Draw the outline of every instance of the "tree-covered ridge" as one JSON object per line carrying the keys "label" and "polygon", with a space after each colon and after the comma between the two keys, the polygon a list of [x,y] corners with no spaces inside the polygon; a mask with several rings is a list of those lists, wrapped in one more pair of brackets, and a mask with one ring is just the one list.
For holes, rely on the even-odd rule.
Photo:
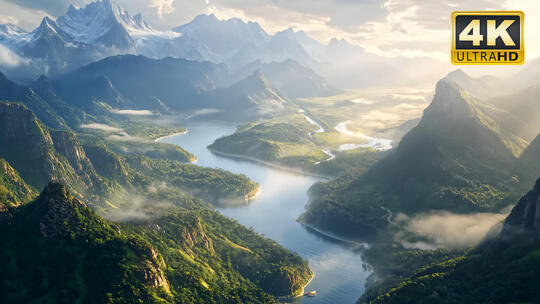
{"label": "tree-covered ridge", "polygon": [[130,167],[151,177],[160,180],[167,181],[168,185],[173,186],[213,204],[217,206],[227,206],[245,204],[256,195],[259,189],[259,185],[251,181],[244,175],[234,174],[221,169],[215,169],[205,168],[191,164],[185,164],[169,160],[160,160],[152,159],[139,155],[130,155],[125,158],[126,162]]}
{"label": "tree-covered ridge", "polygon": [[299,295],[313,275],[308,266],[298,255],[292,254],[273,241],[266,239],[218,214],[207,210],[194,211],[176,210],[163,211],[165,214],[154,220],[144,220],[122,225],[122,229],[142,235],[162,253],[168,266],[167,276],[173,288],[173,292],[182,302],[199,303],[245,302],[246,303],[271,302],[275,301],[270,295],[281,296]]}
{"label": "tree-covered ridge", "polygon": [[81,143],[76,135],[68,131],[49,130],[23,105],[18,103],[0,102],[0,114],[2,129],[0,133],[0,157],[4,158],[20,173],[22,178],[33,187],[39,189],[50,180],[54,180],[69,184],[79,197],[83,197],[101,208],[108,208],[106,201],[121,204],[125,203],[125,198],[127,192],[144,194],[147,186],[158,183],[164,183],[205,199],[212,203],[220,204],[244,202],[257,192],[258,186],[245,177],[216,169],[198,167],[172,160],[156,160],[133,154],[121,156],[108,149],[105,143]]}
{"label": "tree-covered ridge", "polygon": [[29,303],[33,301],[52,303],[66,302],[71,303],[162,303],[170,296],[168,283],[163,274],[164,264],[162,258],[147,242],[136,236],[124,234],[99,217],[83,203],[73,197],[62,184],[50,183],[35,201],[15,209],[6,210],[2,213],[11,213],[11,221],[0,224],[0,233],[3,243],[0,262],[1,293],[0,298],[2,303]]}
{"label": "tree-covered ridge", "polygon": [[307,142],[309,130],[299,128],[293,124],[281,123],[260,123],[244,126],[232,135],[220,138],[210,145],[209,148],[216,151],[252,157],[265,161],[275,161],[281,158],[287,158],[286,149],[282,148],[283,144],[289,143],[290,144],[300,145]]}
{"label": "tree-covered ridge", "polygon": [[[123,293],[117,297],[112,291],[113,303],[134,303],[136,298],[144,303],[161,302],[213,303],[234,302],[252,303],[275,302],[275,296],[287,296],[299,294],[313,275],[305,261],[297,255],[231,220],[220,215],[197,197],[203,197],[216,204],[232,201],[244,201],[257,191],[258,186],[246,177],[221,170],[199,167],[170,160],[156,160],[140,155],[120,155],[113,152],[103,143],[81,143],[74,133],[46,129],[22,104],[2,102],[0,106],[7,121],[18,124],[16,129],[6,125],[0,138],[3,147],[9,147],[13,144],[26,147],[17,154],[7,148],[2,148],[0,155],[6,159],[0,186],[5,188],[9,206],[18,206],[13,208],[0,205],[0,223],[10,224],[9,233],[13,238],[21,236],[16,229],[20,219],[37,213],[47,221],[39,221],[40,233],[62,240],[59,244],[51,244],[52,251],[36,261],[24,255],[24,265],[35,263],[49,274],[63,260],[66,274],[52,287],[47,282],[53,279],[45,274],[42,285],[55,292],[67,292],[75,296],[86,291],[87,282],[79,278],[82,265],[100,257],[107,258],[109,253],[120,260],[105,260],[111,265],[111,281]],[[117,251],[130,244],[136,240],[153,245],[157,262],[142,262],[158,273],[154,274],[143,269],[145,279],[149,276],[161,282],[169,282],[163,292],[139,284],[136,269],[142,268],[123,263],[134,258],[130,250]],[[13,202],[15,197],[35,197],[34,193],[21,191],[30,188],[16,173],[15,169],[25,173],[37,186],[50,178],[58,181],[71,182],[75,190],[71,196],[62,185],[51,184],[36,202],[20,206],[29,200]],[[89,249],[72,248],[65,242],[99,242],[110,239],[120,244],[111,249],[96,248],[91,256],[82,254]],[[29,244],[23,243],[33,252],[48,251],[42,248],[41,240],[28,237]],[[101,215],[122,224],[114,225],[98,217],[78,199],[83,199]],[[7,294],[18,299],[38,299],[38,295],[29,292],[21,296],[10,289]],[[5,248],[9,255],[15,250],[18,257],[21,247],[8,241]],[[115,240],[119,230],[121,236],[129,237],[128,244]],[[76,208],[64,208],[66,204],[47,204],[51,201],[68,201],[68,205]],[[30,270],[25,269],[21,279],[26,281]],[[47,155],[41,159],[50,166],[41,166],[40,155]],[[30,159],[35,166],[31,168],[24,159]],[[84,272],[96,275],[97,268]],[[39,175],[32,175],[36,168],[42,170]],[[77,282],[74,288],[68,282]],[[18,164],[11,167],[11,160]]]}
{"label": "tree-covered ridge", "polygon": [[[208,209],[194,199],[187,210],[187,200],[182,206],[161,204],[150,205],[140,211],[154,214],[145,219],[129,219],[115,225],[101,218],[82,202],[71,195],[63,185],[50,183],[35,201],[16,208],[0,208],[0,233],[5,241],[5,249],[2,253],[5,263],[0,266],[6,303],[28,301],[38,298],[40,293],[44,293],[55,302],[64,294],[69,294],[76,301],[104,303],[104,295],[112,303],[271,303],[276,302],[274,296],[298,295],[313,275],[305,261],[277,244]],[[40,280],[43,289],[28,291],[19,286],[31,286],[35,280]],[[32,267],[43,269],[36,278],[31,272]],[[85,301],[89,294],[96,296],[92,301]],[[102,273],[107,273],[107,280],[99,280]],[[37,256],[29,252],[44,252]],[[24,242],[18,242],[18,238],[23,238]]]}
{"label": "tree-covered ridge", "polygon": [[408,276],[388,286],[382,287],[367,293],[358,302],[360,303],[537,303],[540,299],[540,293],[537,287],[540,276],[540,228],[537,210],[540,205],[540,178],[533,190],[529,191],[518,203],[504,222],[501,234],[492,239],[487,240],[476,248],[432,264],[423,256],[415,258],[424,266],[419,267]]}

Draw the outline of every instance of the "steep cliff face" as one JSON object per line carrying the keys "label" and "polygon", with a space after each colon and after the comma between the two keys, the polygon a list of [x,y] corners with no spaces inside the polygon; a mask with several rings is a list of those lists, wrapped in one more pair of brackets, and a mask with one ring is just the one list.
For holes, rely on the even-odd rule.
{"label": "steep cliff face", "polygon": [[96,173],[92,164],[86,154],[81,143],[77,139],[73,133],[66,131],[59,131],[51,130],[50,133],[53,143],[54,149],[61,155],[65,157],[68,162],[75,171],[80,180],[90,189],[96,181]]}
{"label": "steep cliff face", "polygon": [[128,170],[125,165],[120,159],[120,158],[103,145],[95,144],[84,144],[83,147],[86,154],[95,168],[96,172],[102,176],[109,178],[113,178],[121,183],[125,183],[127,178],[129,174]]}
{"label": "steep cliff face", "polygon": [[55,163],[52,147],[52,140],[48,132],[27,108],[20,104],[5,102],[0,102],[0,157],[4,158],[12,164],[20,173],[26,181],[37,188],[45,185],[51,177],[51,173]]}
{"label": "steep cliff face", "polygon": [[42,188],[51,180],[63,182],[70,185],[74,191],[81,193],[91,188],[95,179],[95,173],[81,146],[72,133],[68,133],[60,131],[50,131],[42,125],[27,107],[18,103],[0,102],[0,157],[5,158],[20,174],[27,183],[36,188]]}
{"label": "steep cliff face", "polygon": [[24,182],[16,170],[12,168],[10,164],[4,159],[0,159],[0,205],[4,204],[10,206],[16,206],[22,203],[28,202],[31,198],[35,197],[36,193],[33,189]]}
{"label": "steep cliff face", "polygon": [[535,187],[519,200],[519,201],[513,209],[511,213],[506,219],[501,233],[501,237],[506,238],[511,237],[517,234],[532,234],[537,236],[535,237],[540,237],[540,177],[536,183]]}

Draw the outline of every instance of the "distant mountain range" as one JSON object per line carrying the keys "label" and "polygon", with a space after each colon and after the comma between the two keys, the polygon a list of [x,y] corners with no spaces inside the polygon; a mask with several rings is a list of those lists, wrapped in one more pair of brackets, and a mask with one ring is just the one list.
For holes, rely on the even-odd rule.
{"label": "distant mountain range", "polygon": [[[228,64],[233,69],[237,69],[248,63],[258,60],[266,63],[283,61],[291,59],[305,66],[314,67],[320,62],[325,61],[325,56],[333,52],[336,40],[326,46],[309,37],[305,32],[289,29],[270,35],[256,22],[245,22],[237,18],[220,20],[214,15],[199,15],[189,23],[167,31],[160,31],[151,27],[140,14],[132,16],[114,0],[99,0],[79,9],[71,5],[64,15],[54,20],[46,16],[37,28],[29,32],[13,24],[0,24],[0,43],[24,59],[25,63],[17,67],[5,67],[4,72],[18,80],[34,79],[43,74],[54,76],[67,72],[109,56],[123,54],[136,54],[158,59],[168,57]],[[344,40],[340,44],[347,44]]]}
{"label": "distant mountain range", "polygon": [[110,108],[149,110],[159,113],[186,112],[211,109],[213,117],[236,121],[250,121],[264,117],[268,118],[290,109],[291,105],[288,98],[331,95],[340,92],[311,70],[291,60],[277,63],[265,64],[258,61],[231,75],[225,65],[174,58],[154,59],[142,56],[128,55],[117,55],[95,62],[58,77],[52,78],[42,76],[26,85],[20,85],[9,79],[0,72],[0,99],[22,102],[31,109],[40,120],[50,127],[58,129],[76,129],[83,123],[96,122],[94,115],[103,116],[109,114]]}

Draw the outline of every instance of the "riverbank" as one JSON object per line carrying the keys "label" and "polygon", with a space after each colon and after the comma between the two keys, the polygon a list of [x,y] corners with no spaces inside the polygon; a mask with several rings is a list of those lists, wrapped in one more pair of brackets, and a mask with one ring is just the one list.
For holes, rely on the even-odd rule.
{"label": "riverbank", "polygon": [[235,154],[224,152],[219,151],[214,149],[208,148],[208,150],[217,155],[233,158],[244,160],[248,160],[257,163],[270,167],[280,170],[301,175],[309,176],[323,179],[328,180],[332,179],[334,177],[313,173],[304,171],[300,169],[290,168],[282,166],[277,164],[262,160],[252,157],[244,155]]}
{"label": "riverbank", "polygon": [[[335,303],[354,304],[365,290],[365,281],[371,272],[364,267],[361,256],[355,245],[330,238],[307,228],[295,220],[305,211],[305,204],[309,201],[308,190],[314,184],[329,178],[323,174],[313,174],[278,164],[274,164],[247,156],[226,154],[207,148],[209,144],[234,132],[236,126],[217,123],[199,123],[187,124],[188,133],[164,140],[164,142],[175,144],[198,156],[198,164],[205,167],[219,168],[239,174],[243,174],[261,186],[261,193],[248,204],[233,208],[217,208],[224,216],[235,219],[241,224],[275,241],[286,248],[295,252],[303,259],[307,261],[314,276],[307,275],[295,289],[296,298],[280,298],[280,302],[300,304],[320,304]],[[315,297],[303,297],[304,292],[314,290],[318,293]]]}
{"label": "riverbank", "polygon": [[334,240],[337,241],[346,243],[357,246],[362,247],[365,249],[369,248],[368,244],[364,242],[359,242],[355,240],[346,238],[338,235],[331,232],[325,231],[312,225],[308,224],[303,221],[299,219],[297,221],[303,226],[307,229],[317,233]]}
{"label": "riverbank", "polygon": [[178,132],[171,134],[159,137],[155,139],[154,138],[154,142],[158,142],[164,139],[172,137],[179,135],[184,135],[188,133],[187,129],[182,132]]}
{"label": "riverbank", "polygon": [[305,288],[312,282],[315,277],[315,272],[312,271],[312,275],[310,279],[305,283],[301,290],[297,295],[293,295],[284,297],[279,297],[278,300],[281,303],[289,303],[290,301],[294,301],[295,299],[302,298],[305,294]]}
{"label": "riverbank", "polygon": [[258,185],[256,192],[250,195],[251,194],[247,194],[246,197],[246,201],[248,202],[257,198],[260,194],[262,190],[262,186],[260,185]]}

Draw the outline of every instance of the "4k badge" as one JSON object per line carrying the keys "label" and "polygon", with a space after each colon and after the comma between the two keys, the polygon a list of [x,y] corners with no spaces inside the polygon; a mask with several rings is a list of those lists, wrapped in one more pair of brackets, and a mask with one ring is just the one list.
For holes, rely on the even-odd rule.
{"label": "4k badge", "polygon": [[452,13],[451,17],[452,21],[452,35],[451,58],[453,64],[463,65],[464,64],[524,64],[524,45],[523,36],[524,14],[520,11],[459,11]]}

